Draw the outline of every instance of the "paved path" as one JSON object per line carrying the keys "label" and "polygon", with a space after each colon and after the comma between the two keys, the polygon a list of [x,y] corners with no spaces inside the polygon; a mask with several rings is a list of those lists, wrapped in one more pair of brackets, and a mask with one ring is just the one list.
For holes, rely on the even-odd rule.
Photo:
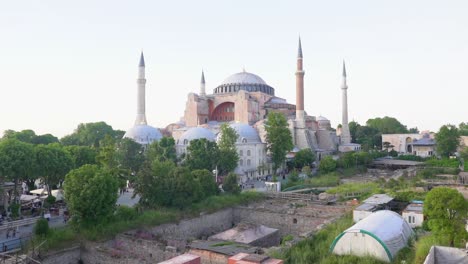
{"label": "paved path", "polygon": [[118,196],[117,205],[123,205],[127,206],[132,207],[138,202],[140,198],[138,195],[134,198],[132,198],[134,190],[132,189],[128,189],[128,191]]}

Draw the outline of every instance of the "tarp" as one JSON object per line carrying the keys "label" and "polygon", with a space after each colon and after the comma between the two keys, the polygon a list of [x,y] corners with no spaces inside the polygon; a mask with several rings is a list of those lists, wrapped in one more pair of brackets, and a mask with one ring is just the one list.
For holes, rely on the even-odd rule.
{"label": "tarp", "polygon": [[[41,197],[39,198],[43,199],[47,198],[48,194],[46,190],[42,189],[36,189],[38,190],[33,190],[29,192],[33,194],[40,195]],[[60,201],[63,200],[63,191],[59,189],[57,190],[52,190],[52,194],[56,199],[56,201]]]}
{"label": "tarp", "polygon": [[424,264],[453,264],[468,263],[468,255],[466,250],[457,248],[438,246],[432,246],[429,253],[426,258]]}

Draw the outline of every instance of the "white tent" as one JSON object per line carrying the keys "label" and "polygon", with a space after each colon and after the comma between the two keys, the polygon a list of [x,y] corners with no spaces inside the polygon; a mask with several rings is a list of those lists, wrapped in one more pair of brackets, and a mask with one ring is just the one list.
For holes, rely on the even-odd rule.
{"label": "white tent", "polygon": [[339,255],[349,255],[365,256],[369,255],[390,263],[399,250],[406,246],[409,238],[413,235],[413,231],[406,221],[397,213],[387,210],[381,210],[370,215],[357,223],[337,236],[330,247],[330,251]]}
{"label": "white tent", "polygon": [[[47,190],[43,189],[36,189],[38,190],[33,190],[29,192],[31,193],[40,196],[41,199],[43,199],[47,198],[48,195]],[[59,201],[63,200],[63,191],[59,189],[57,190],[52,190],[52,194],[56,199],[56,201]]]}

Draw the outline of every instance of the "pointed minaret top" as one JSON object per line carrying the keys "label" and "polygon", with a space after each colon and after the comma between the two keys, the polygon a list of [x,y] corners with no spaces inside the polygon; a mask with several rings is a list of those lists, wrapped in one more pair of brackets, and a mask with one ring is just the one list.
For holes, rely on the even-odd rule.
{"label": "pointed minaret top", "polygon": [[202,70],[201,80],[201,84],[205,84],[205,82],[204,71]]}
{"label": "pointed minaret top", "polygon": [[145,67],[145,64],[143,52],[142,50],[139,64],[139,67]]}
{"label": "pointed minaret top", "polygon": [[347,76],[346,71],[345,65],[345,61],[343,59],[343,71],[342,76],[345,77]]}
{"label": "pointed minaret top", "polygon": [[303,58],[302,48],[301,43],[301,39],[299,36],[298,54],[298,58]]}

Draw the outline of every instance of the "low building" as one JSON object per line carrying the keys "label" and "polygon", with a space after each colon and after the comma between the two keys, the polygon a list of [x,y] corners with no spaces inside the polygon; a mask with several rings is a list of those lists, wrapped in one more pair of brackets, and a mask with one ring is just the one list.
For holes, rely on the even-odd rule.
{"label": "low building", "polygon": [[412,149],[412,154],[417,156],[424,157],[431,157],[435,155],[436,141],[432,138],[430,138],[429,134],[425,134],[424,133],[423,138],[415,140],[409,145]]}
{"label": "low building", "polygon": [[413,228],[417,227],[421,227],[424,220],[423,209],[423,202],[421,201],[413,201],[403,210],[402,215],[403,219]]}
{"label": "low building", "polygon": [[390,209],[389,203],[395,198],[389,196],[385,194],[376,194],[363,201],[364,202],[353,210],[353,218],[354,222],[358,222],[362,220],[373,213],[380,210]]}
{"label": "low building", "polygon": [[220,233],[214,235],[209,237],[208,240],[219,240],[228,241],[245,244],[253,246],[270,247],[279,245],[280,239],[279,230],[274,228],[267,227],[263,225],[257,225],[242,223],[235,227]]}
{"label": "low building", "polygon": [[335,254],[342,255],[371,256],[387,262],[391,262],[400,249],[404,248],[407,244],[408,239],[413,235],[413,231],[406,221],[397,213],[387,210],[383,210],[374,213],[365,218],[346,230],[336,237],[329,250]]}
{"label": "low building", "polygon": [[389,151],[393,150],[401,154],[406,154],[415,155],[423,157],[427,157],[435,155],[435,145],[434,134],[425,132],[420,134],[382,134],[382,150],[386,150]]}
{"label": "low building", "polygon": [[159,264],[201,264],[201,259],[199,256],[191,254],[184,254],[162,262],[159,262]]}
{"label": "low building", "polygon": [[468,254],[466,249],[455,248],[451,247],[437,246],[432,246],[423,264],[453,264],[468,263]]}
{"label": "low building", "polygon": [[242,253],[240,253],[236,255],[229,258],[227,264],[284,264],[283,260],[275,259],[269,257],[264,255],[252,254]]}
{"label": "low building", "polygon": [[203,240],[197,240],[190,243],[189,248],[189,253],[192,254],[197,255],[201,257],[201,262],[204,263],[223,264],[228,263],[229,258],[240,253],[244,253],[253,254],[258,253],[258,248],[243,244],[218,240],[209,241]]}

